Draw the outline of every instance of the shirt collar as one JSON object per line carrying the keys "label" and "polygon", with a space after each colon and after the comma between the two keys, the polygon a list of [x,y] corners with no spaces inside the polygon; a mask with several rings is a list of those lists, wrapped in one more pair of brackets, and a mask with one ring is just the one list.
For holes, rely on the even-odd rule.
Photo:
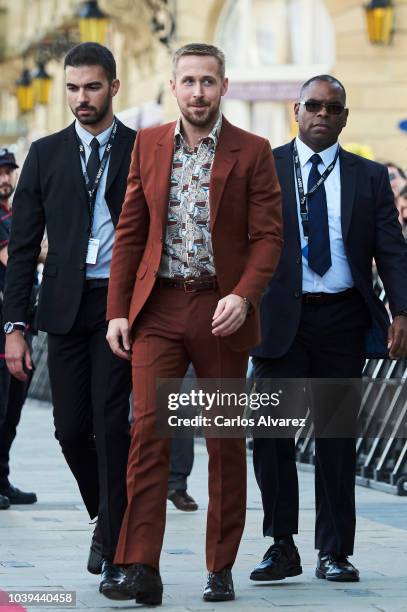
{"label": "shirt collar", "polygon": [[[299,137],[296,137],[296,142],[300,163],[303,168],[307,164],[310,159],[315,153],[312,149],[305,144]],[[335,142],[332,146],[318,153],[320,156],[325,167],[326,167],[334,160],[339,144]]]}
{"label": "shirt collar", "polygon": [[[75,122],[75,129],[78,136],[83,143],[90,147],[91,142],[95,136],[89,132],[80,124],[77,119]],[[114,120],[111,125],[105,130],[96,136],[100,146],[105,146],[109,140],[114,123]]]}
{"label": "shirt collar", "polygon": [[[215,146],[217,145],[222,124],[222,113],[220,113],[211,131],[207,136],[202,138],[199,142],[207,138],[212,140]],[[181,115],[177,121],[175,128],[174,135],[174,139],[176,140],[180,139],[183,143],[184,139],[181,132]]]}

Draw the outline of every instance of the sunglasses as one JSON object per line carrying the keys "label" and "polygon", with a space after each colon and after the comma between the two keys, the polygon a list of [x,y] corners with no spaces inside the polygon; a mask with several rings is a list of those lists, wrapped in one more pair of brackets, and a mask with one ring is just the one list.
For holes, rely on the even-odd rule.
{"label": "sunglasses", "polygon": [[299,104],[304,105],[307,111],[314,114],[320,112],[322,108],[325,108],[328,115],[339,115],[346,109],[343,105],[336,103],[325,103],[313,101],[300,101]]}

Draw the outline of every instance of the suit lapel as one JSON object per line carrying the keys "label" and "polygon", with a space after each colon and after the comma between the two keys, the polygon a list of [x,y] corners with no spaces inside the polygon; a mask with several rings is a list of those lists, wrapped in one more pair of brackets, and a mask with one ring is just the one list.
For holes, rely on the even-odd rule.
{"label": "suit lapel", "polygon": [[285,216],[289,221],[294,231],[300,247],[300,232],[298,220],[298,208],[296,195],[295,178],[293,160],[293,141],[285,145],[274,151],[276,166],[279,180],[282,190]]}
{"label": "suit lapel", "polygon": [[119,121],[117,131],[112,148],[108,168],[108,173],[106,183],[105,194],[108,192],[120,168],[123,158],[127,151],[128,136],[123,128],[123,124]]}
{"label": "suit lapel", "polygon": [[340,156],[341,198],[341,223],[343,240],[345,243],[350,225],[356,190],[356,165],[355,160],[352,155],[341,149]]}
{"label": "suit lapel", "polygon": [[210,222],[212,231],[215,222],[221,200],[228,177],[237,160],[236,152],[240,150],[240,146],[237,144],[238,139],[234,137],[234,128],[223,116],[222,121],[222,125],[212,167],[211,174],[209,195],[210,213]]}
{"label": "suit lapel", "polygon": [[67,170],[72,174],[72,184],[76,191],[81,209],[89,213],[88,202],[86,187],[82,169],[76,133],[75,126],[75,121],[65,131],[64,140],[66,147],[66,164]]}
{"label": "suit lapel", "polygon": [[155,154],[154,175],[155,196],[162,225],[162,232],[164,235],[167,222],[169,195],[171,184],[171,174],[173,157],[174,141],[174,136],[175,122],[168,125],[168,130],[157,143]]}

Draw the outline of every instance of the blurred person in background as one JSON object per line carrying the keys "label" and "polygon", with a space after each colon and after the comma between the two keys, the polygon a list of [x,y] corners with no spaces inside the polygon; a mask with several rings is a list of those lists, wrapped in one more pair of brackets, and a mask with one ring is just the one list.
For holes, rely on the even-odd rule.
{"label": "blurred person in background", "polygon": [[[31,377],[31,373],[27,380],[21,381],[11,375],[6,367],[4,350],[5,336],[2,324],[0,330],[0,509],[6,509],[12,504],[31,504],[37,501],[36,493],[30,492],[25,492],[12,485],[9,480],[9,468],[10,450],[16,435],[16,431],[20,418],[22,408],[26,398]],[[15,189],[17,178],[17,165],[14,154],[6,149],[0,149],[0,308],[2,308],[2,301],[5,276],[8,259],[8,246],[12,216],[11,197]]]}
{"label": "blurred person in background", "polygon": [[22,381],[26,381],[32,368],[30,352],[21,328],[27,321],[32,279],[45,228],[49,245],[37,309],[37,328],[48,333],[48,360],[56,435],[65,458],[78,484],[83,501],[91,518],[98,517],[91,544],[87,568],[92,574],[101,574],[100,591],[122,578],[122,571],[113,562],[121,521],[126,505],[126,469],[130,437],[128,415],[131,374],[130,364],[112,354],[106,340],[106,299],[115,228],[124,198],[135,132],[116,119],[113,113],[113,100],[119,89],[115,60],[109,49],[96,43],[83,43],[69,50],[64,63],[67,99],[75,120],[69,127],[32,143],[24,165],[13,202],[14,217],[9,245],[9,255],[4,300],[4,314],[6,337],[6,360],[10,372]]}
{"label": "blurred person in background", "polygon": [[395,198],[397,198],[402,190],[407,184],[407,177],[403,169],[391,161],[383,162],[383,164],[388,168],[390,182]]}
{"label": "blurred person in background", "polygon": [[[194,499],[190,496],[187,490],[188,486],[188,478],[192,471],[194,459],[194,437],[178,438],[176,437],[171,440],[170,461],[170,469],[168,481],[168,488],[167,499],[171,501],[178,510],[188,512],[198,510],[198,505]],[[186,380],[197,378],[192,365],[190,365],[185,376]],[[179,392],[183,393],[183,386]]]}
{"label": "blurred person in background", "polygon": [[397,199],[397,206],[399,213],[399,221],[402,227],[403,235],[407,241],[407,184],[401,191]]}

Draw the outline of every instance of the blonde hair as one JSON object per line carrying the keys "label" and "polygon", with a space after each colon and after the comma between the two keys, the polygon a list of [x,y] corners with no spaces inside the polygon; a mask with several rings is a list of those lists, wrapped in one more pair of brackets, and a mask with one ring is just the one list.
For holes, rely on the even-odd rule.
{"label": "blonde hair", "polygon": [[203,56],[209,56],[213,57],[217,60],[219,67],[219,72],[222,79],[225,77],[225,56],[222,50],[215,46],[202,43],[191,43],[181,47],[175,51],[172,62],[173,68],[173,75],[175,79],[176,70],[179,59],[184,56],[196,55]]}

